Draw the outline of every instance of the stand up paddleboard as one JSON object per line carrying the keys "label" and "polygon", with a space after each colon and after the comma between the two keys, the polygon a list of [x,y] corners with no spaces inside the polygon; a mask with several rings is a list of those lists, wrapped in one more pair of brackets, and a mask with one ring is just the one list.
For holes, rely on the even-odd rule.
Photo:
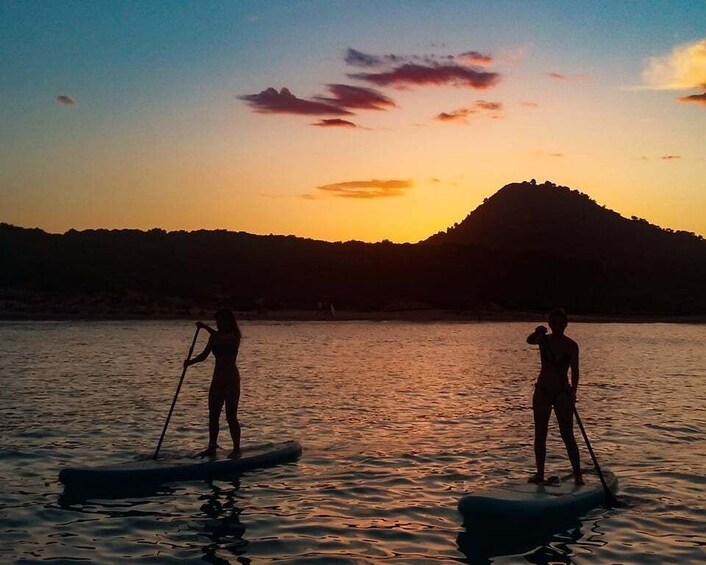
{"label": "stand up paddleboard", "polygon": [[[597,475],[592,472],[586,472],[583,477],[586,484],[582,486],[575,486],[571,474],[565,475],[557,485],[539,485],[523,482],[510,483],[503,487],[464,496],[459,502],[458,509],[464,517],[464,523],[490,527],[495,526],[505,528],[517,525],[544,522],[561,522],[577,518],[595,507],[605,504],[605,492]],[[610,490],[615,494],[619,481],[612,472],[603,469],[603,475]]]}
{"label": "stand up paddleboard", "polygon": [[295,440],[282,443],[273,443],[244,447],[240,459],[227,459],[227,452],[220,450],[213,458],[199,458],[187,457],[143,460],[108,466],[64,469],[59,474],[60,481],[68,487],[80,488],[105,487],[144,483],[156,484],[170,481],[201,480],[232,476],[245,471],[297,460],[302,452],[301,444]]}

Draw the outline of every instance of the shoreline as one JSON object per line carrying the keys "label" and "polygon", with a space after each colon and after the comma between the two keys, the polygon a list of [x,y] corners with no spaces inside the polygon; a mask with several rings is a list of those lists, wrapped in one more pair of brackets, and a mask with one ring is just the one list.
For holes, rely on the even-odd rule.
{"label": "shoreline", "polygon": [[[419,309],[421,310],[377,311],[337,311],[333,314],[316,310],[278,310],[261,313],[250,311],[235,311],[236,319],[244,321],[302,322],[341,322],[358,321],[381,322],[417,322],[421,323],[444,322],[470,323],[475,322],[536,322],[541,323],[546,321],[546,313],[518,311],[454,311],[439,309]],[[125,321],[209,320],[212,316],[211,309],[204,309],[194,313],[178,312],[155,313],[151,312],[11,312],[0,312],[0,322]],[[706,324],[706,315],[682,315],[616,314],[569,314],[570,321],[578,323],[661,323]]]}

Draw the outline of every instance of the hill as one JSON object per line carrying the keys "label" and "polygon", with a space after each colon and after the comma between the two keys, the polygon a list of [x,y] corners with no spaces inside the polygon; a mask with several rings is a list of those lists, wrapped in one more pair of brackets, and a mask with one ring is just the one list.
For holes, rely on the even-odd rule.
{"label": "hill", "polygon": [[518,183],[506,186],[471,213],[462,223],[419,244],[366,243],[356,242],[333,243],[288,236],[262,236],[229,231],[98,230],[74,231],[57,234],[0,223],[0,317],[70,317],[191,316],[193,312],[226,304],[239,310],[312,309],[331,303],[338,309],[374,311],[434,308],[469,314],[496,308],[516,310],[544,310],[561,305],[573,313],[594,314],[706,315],[706,241],[692,234],[664,230],[641,220],[629,220],[599,206],[579,192],[549,184]]}
{"label": "hill", "polygon": [[564,186],[558,186],[550,182],[538,184],[532,181],[506,185],[472,212],[459,224],[429,238],[428,243],[472,244],[495,250],[542,254],[598,261],[609,265],[671,263],[692,263],[706,260],[706,241],[701,237],[688,232],[660,228],[634,216],[630,220],[596,203],[587,195]]}

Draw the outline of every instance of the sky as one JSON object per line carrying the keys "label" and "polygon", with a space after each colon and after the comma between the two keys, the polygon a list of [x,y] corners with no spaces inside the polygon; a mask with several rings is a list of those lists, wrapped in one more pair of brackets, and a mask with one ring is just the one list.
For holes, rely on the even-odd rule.
{"label": "sky", "polygon": [[579,189],[610,209],[660,225],[706,235],[706,1],[677,0],[672,2],[376,1],[241,2],[0,0],[0,221],[60,233],[72,228],[223,229],[261,234],[288,234],[332,241],[344,240],[417,242],[457,222],[506,184],[533,178]]}

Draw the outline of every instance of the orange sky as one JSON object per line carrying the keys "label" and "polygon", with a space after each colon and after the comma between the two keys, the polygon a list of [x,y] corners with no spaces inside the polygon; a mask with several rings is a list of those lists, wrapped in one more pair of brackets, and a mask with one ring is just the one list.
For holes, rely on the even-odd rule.
{"label": "orange sky", "polygon": [[[57,232],[88,228],[224,229],[295,235],[329,240],[416,241],[455,223],[506,183],[535,178],[573,187],[626,216],[636,215],[663,226],[706,234],[706,102],[702,85],[706,84],[706,12],[684,5],[645,3],[642,21],[626,19],[627,6],[555,6],[551,3],[442,3],[432,11],[426,3],[370,3],[366,14],[340,3],[264,4],[247,2],[207,9],[197,3],[175,9],[132,5],[118,14],[105,5],[74,9],[44,4],[35,9],[19,4],[6,7],[12,22],[0,45],[11,64],[0,85],[5,103],[0,113],[0,221]],[[57,17],[72,18],[74,31],[57,25]]]}

